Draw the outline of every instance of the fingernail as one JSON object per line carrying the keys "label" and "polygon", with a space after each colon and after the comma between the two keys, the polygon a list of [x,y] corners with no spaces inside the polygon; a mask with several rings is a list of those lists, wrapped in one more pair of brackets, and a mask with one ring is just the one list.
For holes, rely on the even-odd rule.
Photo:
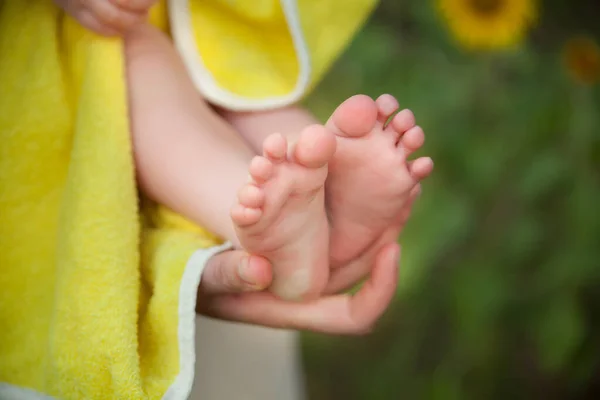
{"label": "fingernail", "polygon": [[250,260],[251,256],[244,256],[241,260],[238,267],[238,273],[241,279],[246,283],[250,285],[254,286],[256,283],[252,280],[250,268]]}
{"label": "fingernail", "polygon": [[260,282],[261,280],[261,267],[260,263],[256,257],[250,255],[243,258],[238,268],[239,275],[243,282],[247,285],[246,288],[248,290],[261,290],[265,288],[265,284]]}

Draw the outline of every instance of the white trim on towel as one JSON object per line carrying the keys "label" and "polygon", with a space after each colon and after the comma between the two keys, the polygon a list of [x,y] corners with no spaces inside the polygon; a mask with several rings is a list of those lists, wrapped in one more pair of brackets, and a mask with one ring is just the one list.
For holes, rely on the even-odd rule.
{"label": "white trim on towel", "polygon": [[199,250],[192,254],[185,267],[180,286],[178,314],[179,318],[178,329],[178,341],[180,364],[179,373],[162,398],[164,400],[183,400],[188,399],[191,392],[194,380],[196,355],[195,350],[195,334],[196,312],[197,292],[204,269],[209,259],[217,254],[232,248],[230,242],[225,244],[206,249]]}
{"label": "white trim on towel", "polygon": [[286,106],[299,101],[306,92],[310,83],[311,71],[310,54],[303,34],[296,0],[279,0],[286,19],[298,60],[299,73],[295,87],[290,93],[280,96],[273,96],[265,98],[255,99],[238,95],[223,88],[215,81],[211,73],[204,64],[195,39],[189,5],[189,0],[169,0],[168,2],[171,31],[174,42],[194,83],[199,91],[212,103],[236,111],[254,111],[270,109]]}
{"label": "white trim on towel", "polygon": [[5,400],[57,400],[53,397],[51,397],[33,390],[22,387],[17,386],[4,383],[0,383],[0,399]]}
{"label": "white trim on towel", "polygon": [[[194,381],[196,356],[195,351],[195,334],[197,290],[205,267],[209,259],[214,255],[232,248],[230,242],[225,244],[206,249],[199,250],[192,254],[185,267],[180,284],[178,315],[179,319],[178,328],[178,343],[180,363],[179,373],[161,399],[165,400],[184,400],[189,398]],[[29,389],[0,382],[0,399],[5,400],[55,400],[57,399]]]}

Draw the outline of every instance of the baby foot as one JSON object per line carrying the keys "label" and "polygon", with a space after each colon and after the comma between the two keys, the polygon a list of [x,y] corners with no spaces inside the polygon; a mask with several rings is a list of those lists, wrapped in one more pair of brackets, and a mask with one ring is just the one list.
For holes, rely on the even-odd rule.
{"label": "baby foot", "polygon": [[325,126],[337,135],[337,152],[331,161],[326,190],[327,206],[331,223],[331,235],[330,250],[332,265],[342,265],[358,256],[373,244],[387,228],[402,224],[403,212],[414,187],[432,171],[433,164],[431,158],[419,158],[409,163],[406,158],[423,145],[424,134],[421,128],[416,126],[413,114],[408,110],[401,111],[388,123],[389,118],[398,110],[398,102],[390,95],[382,95],[376,102],[367,96],[358,95],[350,98],[339,106]]}
{"label": "baby foot", "polygon": [[263,155],[254,158],[249,168],[251,181],[239,191],[237,202],[232,209],[231,214],[241,244],[246,251],[266,258],[273,264],[274,277],[270,290],[279,297],[288,300],[306,300],[318,296],[326,285],[329,271],[329,228],[324,205],[324,185],[328,172],[328,163],[335,153],[336,141],[334,134],[321,126],[315,125],[307,128],[301,133],[298,141],[289,152],[286,140],[279,134],[270,135],[263,143]]}

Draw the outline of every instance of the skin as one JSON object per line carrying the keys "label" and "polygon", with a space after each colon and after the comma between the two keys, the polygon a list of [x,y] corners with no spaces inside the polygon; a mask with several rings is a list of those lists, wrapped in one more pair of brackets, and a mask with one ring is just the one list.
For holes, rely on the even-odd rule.
{"label": "skin", "polygon": [[231,213],[232,219],[236,226],[237,233],[244,250],[277,261],[273,283],[268,289],[282,299],[297,300],[306,300],[318,298],[327,283],[329,272],[328,254],[329,226],[324,204],[325,194],[324,187],[328,172],[328,163],[336,151],[336,138],[330,131],[319,125],[312,125],[303,130],[294,146],[289,151],[286,139],[277,133],[267,137],[263,145],[263,156],[257,156],[252,160],[249,170],[251,181],[242,187]]}
{"label": "skin", "polygon": [[[392,243],[382,247],[375,258],[375,262],[371,269],[371,276],[364,284],[359,292],[353,295],[345,294],[324,296],[312,302],[301,303],[284,301],[261,289],[258,283],[264,288],[270,283],[271,270],[268,261],[262,257],[252,256],[240,250],[229,251],[213,257],[207,265],[199,291],[197,310],[201,314],[221,319],[270,327],[311,331],[330,334],[361,335],[370,333],[374,328],[377,321],[385,311],[393,298],[397,287],[400,250],[398,244]],[[246,275],[242,278],[239,273],[240,265],[252,265],[245,271]],[[359,258],[352,262],[359,265],[365,261]],[[352,270],[352,263],[347,267]]]}
{"label": "skin", "polygon": [[[172,61],[178,58],[173,54],[165,58],[159,53],[171,51],[160,34],[140,26],[152,1],[138,0],[95,0],[77,1],[57,0],[62,6],[85,26],[103,35],[126,35],[126,55],[128,59],[128,81],[135,89],[130,91],[134,146],[140,186],[148,195],[197,221],[222,236],[236,240],[238,226],[229,219],[228,206],[221,198],[235,198],[235,193],[247,178],[246,167],[264,141],[264,132],[280,131],[293,140],[302,129],[315,121],[307,112],[295,107],[253,115],[222,112],[218,114],[194,92],[182,65]],[[371,272],[371,278],[356,296],[325,296],[310,303],[296,304],[283,301],[266,292],[257,293],[273,283],[274,270],[268,259],[237,250],[223,253],[210,259],[199,292],[198,312],[221,318],[273,327],[316,330],[321,332],[355,334],[368,332],[392,299],[397,279],[397,235],[410,212],[410,205],[421,189],[417,182],[431,172],[431,167],[422,163],[420,167],[407,169],[414,179],[402,206],[397,211],[392,225],[384,227],[349,258],[336,260],[323,293],[334,293],[352,286]],[[188,134],[186,144],[180,146],[174,163],[158,163],[154,161],[165,158],[163,149],[174,142],[164,132],[172,131],[196,133],[204,129],[219,135],[204,135],[210,142],[198,142],[199,135]],[[362,138],[374,130],[381,134],[384,130],[380,120],[394,112],[390,102],[384,98],[376,103],[378,129],[364,129],[359,135],[341,127],[334,132],[342,139]],[[391,125],[398,138],[403,137],[403,149],[418,148],[419,133],[407,135],[413,125],[397,123]],[[152,55],[152,45],[163,41],[153,69],[136,72],[136,54]],[[212,156],[215,165],[222,165],[223,151],[233,149],[233,155],[218,177],[192,172],[202,170]],[[152,80],[164,76],[165,71],[174,71],[164,86],[172,91],[152,91],[148,85],[134,83]],[[211,204],[198,207],[197,202],[206,187],[217,188],[222,195]],[[170,98],[171,110],[163,109],[165,92]],[[158,118],[154,119],[132,117],[141,112]],[[183,109],[186,118],[168,118]],[[187,191],[189,196],[172,195]],[[198,154],[198,149],[205,149],[204,154]],[[411,152],[404,151],[403,158]],[[135,134],[143,131],[145,136]]]}
{"label": "skin", "polygon": [[[433,163],[429,157],[422,157],[408,163],[406,159],[424,144],[424,132],[416,125],[414,116],[410,110],[403,110],[394,115],[399,107],[397,102],[391,95],[382,95],[375,102],[367,96],[357,95],[347,100],[334,111],[326,126],[337,137],[337,150],[329,165],[329,172],[326,184],[326,206],[330,222],[330,265],[334,268],[331,276],[352,276],[354,282],[368,275],[370,263],[365,263],[363,270],[338,271],[339,267],[344,267],[351,260],[366,252],[372,254],[383,244],[397,239],[392,232],[400,232],[409,215],[412,204],[420,192],[420,181],[432,173]],[[285,136],[294,137],[305,127],[316,123],[315,118],[305,110],[295,106],[258,113],[242,113],[219,110],[220,114],[236,128],[253,149],[260,148],[268,132],[280,132]],[[357,220],[354,216],[364,217]]]}
{"label": "skin", "polygon": [[54,0],[58,5],[75,18],[85,27],[101,35],[108,36],[119,36],[144,23],[151,7],[159,1],[157,0]]}
{"label": "skin", "polygon": [[[310,214],[302,214],[322,228],[312,232],[310,237],[303,236],[303,250],[296,246],[295,234],[277,245],[282,251],[274,253],[259,243],[286,236],[294,223],[292,208],[279,208],[281,219],[275,228],[272,224],[264,224],[250,233],[239,215],[239,197],[245,190],[248,177],[247,167],[256,155],[254,149],[246,143],[256,134],[255,141],[263,139],[258,133],[261,119],[270,130],[268,122],[282,120],[277,114],[246,117],[245,124],[238,120],[242,134],[249,139],[245,142],[234,125],[230,124],[198,95],[173,47],[162,33],[146,25],[128,34],[125,41],[132,131],[138,182],[145,194],[243,248],[267,257],[274,267],[277,294],[288,299],[315,298],[324,286],[326,276],[321,276],[292,293],[277,278],[285,278],[291,264],[313,276],[330,265],[341,268],[374,246],[379,246],[367,253],[374,256],[383,241],[371,239],[390,236],[384,234],[394,220],[390,218],[395,206],[397,214],[401,214],[419,180],[430,172],[431,162],[425,158],[425,168],[411,168],[404,162],[411,150],[407,144],[415,139],[421,143],[422,131],[408,123],[397,127],[395,123],[384,129],[377,117],[378,105],[365,96],[357,96],[348,100],[332,115],[333,120],[345,114],[360,115],[355,109],[366,102],[375,112],[359,132],[346,134],[343,126],[337,130],[336,140],[357,151],[346,153],[351,159],[372,143],[377,145],[370,150],[386,156],[371,173],[327,193],[331,204],[341,204],[335,200],[371,193],[370,186],[380,187],[381,177],[392,171],[400,171],[384,187],[394,190],[381,195],[397,199],[379,220],[381,224],[367,232],[371,237],[346,239],[354,241],[349,245],[355,252],[344,259],[329,260],[328,247],[321,247],[325,230],[323,208],[313,207]],[[273,214],[268,205],[288,201],[277,194],[276,189],[258,194],[265,197],[265,214]],[[372,262],[366,261],[363,268],[353,274],[339,274],[353,280],[344,286],[352,285],[369,273]],[[309,169],[297,169],[288,180],[309,180]],[[348,163],[343,152],[337,151],[328,161],[333,165]],[[289,260],[289,253],[315,255],[311,258]],[[208,166],[218,166],[219,174],[202,173]],[[322,198],[323,185],[313,187],[318,198]],[[336,182],[328,173],[327,184],[331,186]],[[372,160],[363,158],[361,167],[369,164]],[[344,168],[338,168],[338,177],[344,177]],[[301,122],[289,119],[290,125],[299,126]],[[349,216],[363,210],[347,210]],[[306,148],[318,149],[322,144],[315,146],[308,144]],[[372,208],[368,202],[357,207]],[[401,112],[393,121],[404,118]],[[197,203],[202,198],[202,207]]]}

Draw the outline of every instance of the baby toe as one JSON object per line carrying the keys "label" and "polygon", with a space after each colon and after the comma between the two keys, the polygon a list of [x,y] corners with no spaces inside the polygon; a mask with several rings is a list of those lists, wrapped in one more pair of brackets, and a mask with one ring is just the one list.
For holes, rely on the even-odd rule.
{"label": "baby toe", "polygon": [[395,97],[389,94],[382,94],[376,101],[378,112],[378,121],[382,124],[386,124],[391,116],[398,110],[399,104]]}
{"label": "baby toe", "polygon": [[326,125],[330,129],[337,135],[345,137],[357,138],[365,136],[372,131],[377,121],[378,111],[376,103],[369,96],[363,95],[355,95],[343,102],[333,113]]}
{"label": "baby toe", "polygon": [[319,168],[325,166],[331,159],[335,153],[336,145],[335,135],[321,125],[313,125],[304,129],[299,139],[294,148],[294,157],[295,161],[308,168]]}
{"label": "baby toe", "polygon": [[421,157],[407,164],[409,172],[413,178],[417,181],[423,180],[431,174],[434,165],[432,159],[429,157]]}
{"label": "baby toe", "polygon": [[237,204],[232,207],[230,214],[232,221],[237,225],[241,227],[245,227],[257,223],[260,219],[262,215],[262,210],[258,208],[252,208],[246,207],[240,204]]}
{"label": "baby toe", "polygon": [[401,135],[416,125],[415,117],[412,111],[408,109],[404,109],[396,114],[392,120],[390,124],[391,128]]}
{"label": "baby toe", "polygon": [[263,206],[265,199],[265,195],[263,190],[252,184],[246,184],[238,193],[238,200],[240,204],[245,207],[252,208],[259,208]]}
{"label": "baby toe", "polygon": [[403,148],[405,155],[408,156],[413,153],[419,149],[423,146],[425,140],[425,136],[423,131],[421,127],[417,126],[409,129],[400,139],[398,145],[399,147]]}
{"label": "baby toe", "polygon": [[266,158],[273,162],[277,163],[285,160],[287,152],[287,140],[280,134],[276,133],[272,134],[266,138],[263,144],[263,153]]}
{"label": "baby toe", "polygon": [[249,168],[249,172],[250,176],[256,183],[261,184],[265,182],[272,177],[273,173],[273,165],[271,161],[264,157],[260,156],[255,156],[251,162]]}

